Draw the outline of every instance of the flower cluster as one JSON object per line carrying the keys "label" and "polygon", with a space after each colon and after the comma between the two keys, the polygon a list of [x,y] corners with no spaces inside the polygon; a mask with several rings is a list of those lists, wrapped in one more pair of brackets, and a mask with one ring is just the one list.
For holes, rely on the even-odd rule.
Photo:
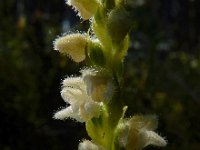
{"label": "flower cluster", "polygon": [[78,146],[78,150],[113,150],[118,149],[133,150],[140,150],[149,145],[164,146],[167,144],[164,138],[163,138],[154,131],[157,127],[158,123],[156,116],[147,116],[137,115],[128,119],[124,117],[127,106],[124,106],[122,94],[123,90],[122,86],[123,80],[123,60],[127,53],[129,42],[128,34],[131,28],[133,18],[132,15],[134,7],[144,4],[144,0],[69,0],[65,2],[74,8],[78,13],[82,19],[87,20],[91,18],[91,22],[90,31],[92,31],[92,37],[88,34],[75,33],[62,36],[58,38],[54,41],[54,49],[67,56],[77,63],[84,61],[89,66],[79,72],[82,74],[78,77],[69,77],[63,80],[62,83],[61,95],[63,99],[67,104],[66,108],[60,110],[54,114],[54,119],[61,119],[61,120],[70,118],[86,124],[86,129],[92,141],[84,140]]}

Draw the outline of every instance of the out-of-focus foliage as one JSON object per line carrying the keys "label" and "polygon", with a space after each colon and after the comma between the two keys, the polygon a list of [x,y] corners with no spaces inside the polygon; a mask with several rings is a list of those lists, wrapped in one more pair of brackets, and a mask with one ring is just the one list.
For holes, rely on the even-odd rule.
{"label": "out-of-focus foliage", "polygon": [[[77,149],[77,145],[82,138],[86,134],[81,124],[69,121],[63,122],[56,121],[52,119],[53,111],[56,111],[58,106],[65,105],[60,98],[60,82],[65,76],[78,73],[78,66],[65,57],[60,56],[59,54],[52,50],[52,42],[58,34],[78,29],[86,31],[88,26],[88,22],[81,22],[74,12],[61,1],[55,0],[36,0],[32,1],[28,0],[0,0],[0,71],[0,92],[1,96],[0,101],[0,115],[1,119],[0,126],[0,134],[1,136],[0,149],[4,150],[17,149],[50,149]],[[124,77],[125,77],[124,90],[125,90],[124,99],[125,103],[129,106],[127,116],[134,114],[157,114],[160,120],[159,129],[167,138],[169,143],[165,149],[170,150],[174,150],[178,149],[185,150],[196,150],[200,149],[200,119],[198,115],[200,112],[200,24],[200,1],[196,0],[147,0],[146,4],[135,9],[135,20],[133,26],[134,32],[131,33],[131,47],[125,61],[126,67]],[[153,149],[149,147],[145,149]]]}
{"label": "out-of-focus foliage", "polygon": [[[65,77],[66,73],[71,74],[77,72],[77,66],[76,66],[64,57],[60,57],[59,54],[52,50],[52,42],[57,35],[77,22],[78,18],[65,6],[63,1],[51,0],[53,1],[30,1],[18,0],[20,1],[9,0],[7,1],[0,1],[0,16],[1,20],[0,25],[0,91],[1,95],[0,102],[1,107],[0,112],[1,121],[0,126],[0,132],[1,138],[0,145],[0,149],[4,150],[15,149],[65,149],[69,146],[71,149],[75,149],[84,132],[79,124],[66,121],[65,124],[52,119],[53,112],[57,110],[60,102],[60,88],[61,77]],[[67,19],[71,20],[70,23]],[[71,18],[76,18],[72,20]]]}

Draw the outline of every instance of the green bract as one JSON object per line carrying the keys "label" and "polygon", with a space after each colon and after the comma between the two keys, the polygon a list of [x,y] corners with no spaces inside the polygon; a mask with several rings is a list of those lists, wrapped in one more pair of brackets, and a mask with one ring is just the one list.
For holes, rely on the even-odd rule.
{"label": "green bract", "polygon": [[104,67],[106,63],[105,57],[103,51],[101,44],[98,42],[91,42],[93,43],[89,43],[88,46],[88,52],[87,52],[90,62],[95,66],[100,66]]}
{"label": "green bract", "polygon": [[108,31],[110,36],[114,42],[119,42],[123,40],[130,30],[131,28],[131,24],[132,20],[131,19],[130,14],[125,8],[121,7],[122,8],[117,8],[112,10],[108,15],[107,24]]}

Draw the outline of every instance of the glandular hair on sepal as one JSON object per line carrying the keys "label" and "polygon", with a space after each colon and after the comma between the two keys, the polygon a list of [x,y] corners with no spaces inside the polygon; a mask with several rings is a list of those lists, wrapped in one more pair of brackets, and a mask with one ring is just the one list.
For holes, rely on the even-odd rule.
{"label": "glandular hair on sepal", "polygon": [[76,62],[80,62],[84,60],[86,58],[85,53],[88,41],[88,38],[86,34],[74,33],[75,34],[71,34],[65,35],[56,39],[53,43],[54,47],[54,50],[58,50],[61,53],[65,55],[68,55],[72,60]]}

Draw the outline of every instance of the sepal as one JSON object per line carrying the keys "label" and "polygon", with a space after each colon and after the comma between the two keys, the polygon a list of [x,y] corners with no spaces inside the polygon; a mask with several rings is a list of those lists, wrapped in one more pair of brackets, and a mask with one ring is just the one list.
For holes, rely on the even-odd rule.
{"label": "sepal", "polygon": [[93,16],[97,9],[99,5],[98,0],[67,0],[66,2],[69,6],[73,6],[79,13],[78,13],[81,18],[85,20],[87,20]]}
{"label": "sepal", "polygon": [[58,50],[61,53],[65,55],[68,55],[72,60],[76,62],[80,62],[84,60],[85,60],[86,56],[85,55],[86,47],[88,42],[88,38],[86,34],[74,33],[75,34],[71,34],[65,35],[56,39],[53,43],[54,47],[54,50]]}

